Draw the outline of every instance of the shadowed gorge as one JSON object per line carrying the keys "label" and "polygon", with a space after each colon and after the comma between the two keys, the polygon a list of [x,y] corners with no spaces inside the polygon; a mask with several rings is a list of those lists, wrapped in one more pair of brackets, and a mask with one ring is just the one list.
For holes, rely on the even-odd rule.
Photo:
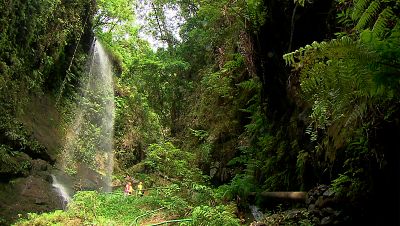
{"label": "shadowed gorge", "polygon": [[400,4],[398,0],[261,0],[179,1],[173,0],[19,1],[3,0],[0,4],[0,119],[0,225],[190,225],[219,226],[230,225],[399,225],[400,200],[398,139],[400,134]]}

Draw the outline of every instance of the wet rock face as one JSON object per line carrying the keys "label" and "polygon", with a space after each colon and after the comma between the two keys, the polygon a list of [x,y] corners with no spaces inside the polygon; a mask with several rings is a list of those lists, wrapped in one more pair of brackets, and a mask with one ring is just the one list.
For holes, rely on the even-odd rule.
{"label": "wet rock face", "polygon": [[332,188],[326,185],[320,185],[310,190],[307,194],[306,203],[308,211],[314,215],[314,220],[320,224],[318,225],[325,225],[340,224],[345,223],[348,217],[346,217],[341,207],[339,206],[345,205],[339,198],[338,196]]}
{"label": "wet rock face", "polygon": [[[292,209],[275,213],[268,216],[262,221],[263,225],[273,226],[284,225],[317,225],[320,223],[319,219],[315,218],[313,218],[312,214],[309,213],[307,209],[303,208],[299,208],[301,209]],[[257,225],[255,224],[251,224],[251,225]]]}
{"label": "wet rock face", "polygon": [[305,202],[305,208],[295,209],[291,209],[273,214],[266,217],[263,221],[268,225],[349,225],[349,217],[346,212],[345,207],[350,204],[339,198],[338,194],[329,186],[325,185],[320,185],[308,191]]}
{"label": "wet rock face", "polygon": [[45,161],[43,160],[32,160],[31,162],[32,166],[31,171],[29,176],[15,179],[7,183],[0,184],[0,225],[4,224],[8,225],[18,219],[18,215],[25,216],[28,212],[37,213],[48,212],[57,209],[62,209],[62,204],[55,191],[52,186],[52,182],[49,169],[52,167]]}

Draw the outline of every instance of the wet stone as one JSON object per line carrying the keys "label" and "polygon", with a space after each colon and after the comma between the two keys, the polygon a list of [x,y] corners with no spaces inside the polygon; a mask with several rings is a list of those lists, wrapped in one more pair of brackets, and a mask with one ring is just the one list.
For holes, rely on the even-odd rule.
{"label": "wet stone", "polygon": [[332,197],[335,193],[333,190],[333,189],[330,188],[324,192],[323,195],[323,196],[328,197]]}
{"label": "wet stone", "polygon": [[322,219],[320,223],[322,225],[327,225],[332,223],[332,221],[331,217],[328,216],[323,218]]}

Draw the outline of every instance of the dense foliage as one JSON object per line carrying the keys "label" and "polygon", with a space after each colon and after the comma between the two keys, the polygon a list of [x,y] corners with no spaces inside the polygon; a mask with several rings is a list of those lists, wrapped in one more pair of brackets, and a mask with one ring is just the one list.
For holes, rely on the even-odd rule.
{"label": "dense foliage", "polygon": [[[29,139],[24,127],[17,119],[29,97],[42,92],[53,94],[63,107],[63,125],[71,124],[73,101],[87,56],[84,52],[91,43],[90,27],[105,46],[114,66],[115,101],[116,111],[114,145],[115,161],[114,182],[122,183],[122,175],[131,175],[144,182],[146,187],[164,189],[148,191],[144,197],[125,197],[118,191],[106,194],[89,191],[77,193],[66,212],[55,212],[49,215],[32,215],[31,220],[20,224],[51,222],[67,224],[129,224],[146,211],[164,208],[148,219],[156,221],[190,218],[184,225],[239,225],[250,202],[270,207],[257,192],[266,191],[307,191],[320,184],[330,185],[340,201],[349,205],[341,209],[350,216],[343,221],[356,222],[394,223],[400,203],[384,204],[381,200],[399,199],[397,138],[400,134],[400,61],[400,3],[396,0],[317,0],[313,1],[297,0],[244,0],[196,1],[154,0],[148,1],[100,0],[94,13],[93,4],[66,1],[2,4],[0,19],[6,26],[0,28],[0,71],[2,76],[0,86],[1,109],[6,113],[0,116],[0,174],[26,175],[30,159],[17,149],[29,148],[29,155],[52,160],[42,142]],[[82,158],[93,161],[90,149],[82,145]],[[305,218],[313,216],[305,210],[300,212]],[[82,43],[75,55],[76,40]],[[33,12],[32,21],[25,16]],[[311,224],[309,219],[298,223]]]}
{"label": "dense foliage", "polygon": [[[72,74],[76,73],[79,66],[79,58],[85,56],[88,44],[84,43],[92,36],[91,27],[92,16],[95,12],[93,1],[14,1],[1,0],[0,5],[0,113],[0,181],[1,185],[0,194],[0,224],[7,224],[19,214],[34,211],[34,203],[29,204],[21,199],[30,199],[20,194],[29,186],[23,183],[20,179],[29,178],[28,182],[37,179],[32,177],[33,172],[37,167],[37,163],[44,161],[54,165],[61,144],[60,115],[55,103],[58,96],[69,96],[75,84]],[[39,206],[39,208],[50,210],[55,208],[50,203],[49,206]],[[69,81],[65,88],[61,89],[62,83],[67,80]],[[22,207],[18,208],[13,203],[20,202]]]}
{"label": "dense foliage", "polygon": [[[41,107],[35,99],[46,92],[51,93],[53,98],[48,98],[49,103],[53,103],[63,79],[73,58],[71,50],[79,44],[75,41],[90,27],[91,16],[94,12],[91,2],[81,1],[72,2],[50,1],[2,1],[0,5],[1,14],[0,19],[2,25],[0,29],[0,72],[1,76],[0,87],[0,107],[2,114],[0,118],[0,139],[2,144],[1,155],[1,161],[7,161],[1,167],[1,172],[6,181],[22,173],[29,165],[29,158],[40,158],[50,161],[54,161],[55,153],[55,147],[43,141],[39,143],[32,135],[29,125],[34,124],[33,119],[38,117],[34,113],[43,114]],[[47,111],[49,118],[56,116]],[[51,118],[53,123],[57,123],[57,118]],[[69,72],[73,72],[74,68],[70,68]],[[80,50],[84,49],[82,44]]]}

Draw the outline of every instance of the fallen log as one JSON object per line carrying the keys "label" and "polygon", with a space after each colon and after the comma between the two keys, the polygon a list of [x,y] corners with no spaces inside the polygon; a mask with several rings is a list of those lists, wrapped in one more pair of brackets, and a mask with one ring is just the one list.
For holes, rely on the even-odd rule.
{"label": "fallen log", "polygon": [[[290,200],[301,202],[306,200],[306,198],[307,192],[289,191],[271,192],[264,191],[260,193],[257,194],[265,198],[279,199]],[[256,191],[249,194],[254,196],[257,195]]]}

